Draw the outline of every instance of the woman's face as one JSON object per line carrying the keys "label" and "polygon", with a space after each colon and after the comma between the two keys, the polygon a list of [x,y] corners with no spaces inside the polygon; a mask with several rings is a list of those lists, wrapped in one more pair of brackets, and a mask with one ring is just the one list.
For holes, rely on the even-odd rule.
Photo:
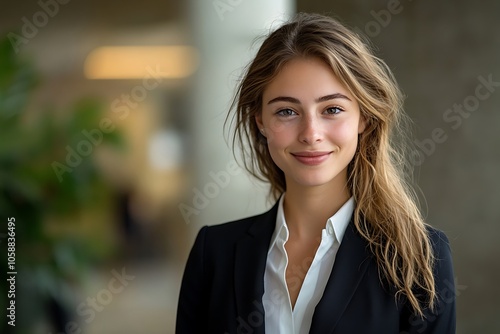
{"label": "woman's face", "polygon": [[365,129],[357,101],[339,81],[329,66],[318,58],[297,58],[288,62],[285,66],[264,90],[261,113],[256,118],[257,124],[266,137],[269,151],[276,165],[284,172],[288,189],[293,185],[300,186],[345,185],[347,181],[347,167],[355,153],[359,134]]}

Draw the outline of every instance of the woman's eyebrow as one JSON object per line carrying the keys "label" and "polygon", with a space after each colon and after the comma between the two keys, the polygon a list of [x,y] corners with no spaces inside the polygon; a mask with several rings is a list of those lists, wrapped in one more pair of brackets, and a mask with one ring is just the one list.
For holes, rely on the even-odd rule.
{"label": "woman's eyebrow", "polygon": [[268,105],[273,103],[280,102],[288,102],[296,104],[300,104],[300,101],[297,99],[292,97],[284,96],[279,96],[277,97],[272,99],[267,103]]}
{"label": "woman's eyebrow", "polygon": [[345,99],[350,101],[352,100],[343,94],[339,93],[335,93],[333,94],[327,95],[319,98],[317,99],[316,100],[317,103],[326,101],[336,99]]}
{"label": "woman's eyebrow", "polygon": [[[343,94],[339,93],[334,93],[332,94],[326,95],[318,98],[314,101],[317,103],[323,102],[335,99],[345,99],[350,101],[352,100]],[[272,99],[267,103],[268,105],[273,103],[280,102],[288,102],[296,104],[300,104],[300,100],[296,98],[287,96],[279,96],[277,97]]]}

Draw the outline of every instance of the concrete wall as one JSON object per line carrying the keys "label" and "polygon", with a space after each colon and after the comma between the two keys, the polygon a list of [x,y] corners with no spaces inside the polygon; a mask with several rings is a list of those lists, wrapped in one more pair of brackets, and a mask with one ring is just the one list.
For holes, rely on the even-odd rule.
{"label": "concrete wall", "polygon": [[500,226],[500,115],[499,111],[500,101],[500,1],[475,2],[463,0],[432,1],[428,0],[408,1],[377,0],[373,1],[351,0],[326,1],[316,0],[298,0],[297,11],[328,13],[365,32],[378,49],[378,55],[385,60],[393,70],[406,95],[406,109],[415,123],[415,137],[419,156],[415,155],[415,178],[425,197],[424,210],[427,222],[445,231],[450,239],[454,258],[457,288],[458,318],[458,333],[500,333],[500,268],[499,264],[500,246],[499,238]]}

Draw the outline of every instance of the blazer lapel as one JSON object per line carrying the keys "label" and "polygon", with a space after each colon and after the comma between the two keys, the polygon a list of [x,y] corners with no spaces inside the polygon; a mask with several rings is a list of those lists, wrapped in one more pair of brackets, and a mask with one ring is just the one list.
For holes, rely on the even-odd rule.
{"label": "blazer lapel", "polygon": [[264,320],[265,316],[262,302],[262,298],[264,291],[264,276],[268,250],[271,238],[274,230],[278,205],[278,201],[268,212],[254,218],[255,222],[250,226],[245,236],[237,242],[235,252],[235,271],[234,282],[237,312],[239,326],[243,320],[244,327],[250,326],[254,333],[264,333]]}
{"label": "blazer lapel", "polygon": [[366,260],[372,255],[367,248],[367,243],[356,231],[352,219],[347,228],[338,251],[333,268],[321,299],[315,309],[310,330],[310,334],[319,334],[332,333],[336,325],[341,317],[363,277],[370,261]]}

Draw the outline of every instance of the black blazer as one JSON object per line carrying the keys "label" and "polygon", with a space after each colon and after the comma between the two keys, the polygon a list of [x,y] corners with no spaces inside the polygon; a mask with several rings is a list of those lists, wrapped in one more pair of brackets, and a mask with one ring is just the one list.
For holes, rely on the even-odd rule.
{"label": "black blazer", "polygon": [[[263,214],[224,224],[201,228],[189,256],[182,281],[177,313],[176,334],[195,334],[199,333],[220,334],[265,333],[265,317],[262,301],[264,290],[264,275],[268,250],[275,225],[278,203],[273,208]],[[433,313],[427,310],[425,321],[413,313],[405,300],[396,301],[394,292],[380,282],[376,261],[367,246],[367,242],[359,235],[351,221],[347,228],[336,257],[335,262],[323,295],[314,312],[310,332],[314,334],[355,334],[378,333],[382,334],[431,333],[442,334],[455,333],[455,290],[451,254],[447,237],[439,231],[430,227],[430,235],[436,258],[435,275],[438,304]]]}

